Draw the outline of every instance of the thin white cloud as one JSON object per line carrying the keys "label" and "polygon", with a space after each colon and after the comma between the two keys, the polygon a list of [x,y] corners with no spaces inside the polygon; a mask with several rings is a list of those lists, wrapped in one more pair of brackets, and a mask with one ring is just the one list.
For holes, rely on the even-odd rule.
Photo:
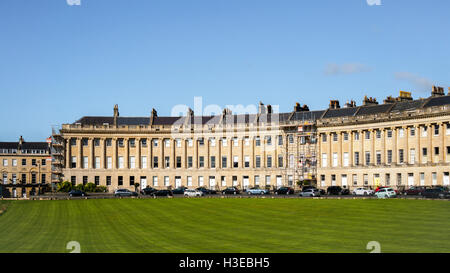
{"label": "thin white cloud", "polygon": [[331,63],[326,66],[325,70],[325,74],[328,75],[347,75],[368,72],[372,70],[371,68],[363,64],[358,63],[354,63],[340,64]]}
{"label": "thin white cloud", "polygon": [[417,91],[424,92],[430,91],[433,85],[432,81],[427,78],[416,75],[412,73],[406,72],[396,72],[394,76],[397,80],[401,80],[406,81],[413,85],[417,90]]}

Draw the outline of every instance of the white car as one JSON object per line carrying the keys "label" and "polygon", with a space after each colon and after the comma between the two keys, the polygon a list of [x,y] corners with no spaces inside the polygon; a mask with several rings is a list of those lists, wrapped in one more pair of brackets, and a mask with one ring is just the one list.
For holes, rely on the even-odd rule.
{"label": "white car", "polygon": [[201,191],[193,189],[186,189],[184,192],[184,196],[187,197],[199,197],[204,195],[205,194]]}
{"label": "white car", "polygon": [[391,198],[396,197],[396,192],[391,188],[383,188],[374,194],[379,198]]}
{"label": "white car", "polygon": [[372,190],[360,187],[361,188],[357,188],[353,190],[353,195],[362,195],[366,196],[369,195],[373,195],[374,193],[374,191]]}

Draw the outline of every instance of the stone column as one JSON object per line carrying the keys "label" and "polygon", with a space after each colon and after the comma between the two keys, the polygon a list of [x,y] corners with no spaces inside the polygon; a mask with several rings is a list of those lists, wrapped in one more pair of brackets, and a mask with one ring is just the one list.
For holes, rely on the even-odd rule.
{"label": "stone column", "polygon": [[129,140],[128,138],[124,138],[123,141],[124,141],[125,149],[124,163],[124,167],[125,169],[129,169],[130,167],[130,163],[129,165],[130,160],[129,149]]}
{"label": "stone column", "polygon": [[371,143],[370,162],[371,164],[369,165],[376,165],[376,138],[377,130],[373,129],[371,129]]}
{"label": "stone column", "polygon": [[381,164],[384,165],[386,164],[386,144],[387,132],[386,128],[382,128],[381,135],[382,133],[382,137],[381,154]]}
{"label": "stone column", "polygon": [[337,133],[338,141],[338,167],[343,167],[343,136],[343,132],[339,132]]}
{"label": "stone column", "polygon": [[77,168],[79,168],[79,169],[83,167],[82,164],[82,158],[83,154],[82,152],[83,148],[82,143],[82,138],[79,138],[78,136],[77,141],[78,154],[77,163]]}
{"label": "stone column", "polygon": [[445,163],[446,159],[446,150],[445,142],[446,136],[445,127],[445,123],[441,122],[439,123],[440,129],[440,131],[441,141],[439,147],[440,145],[440,163]]}
{"label": "stone column", "polygon": [[90,168],[95,169],[95,153],[94,142],[95,138],[91,138],[89,139],[90,151],[90,161],[87,162],[91,164],[88,164],[88,165]]}
{"label": "stone column", "polygon": [[428,129],[427,131],[428,135],[428,148],[427,159],[427,163],[429,164],[433,162],[433,152],[434,154],[432,142],[433,142],[433,133],[432,123],[431,125],[430,123],[426,125]]}
{"label": "stone column", "polygon": [[[398,164],[397,157],[398,153],[397,146],[397,137],[398,139],[397,132],[398,134],[396,127],[392,127],[393,144],[392,157],[392,163],[393,165],[397,165]],[[396,179],[396,177],[392,177],[395,179]]]}
{"label": "stone column", "polygon": [[69,139],[66,139],[66,168],[71,168],[71,159],[72,155],[71,150],[72,146],[71,148],[71,138],[67,138]]}
{"label": "stone column", "polygon": [[[220,138],[217,138],[215,139],[217,155],[216,162],[216,167],[217,169],[221,169],[222,168],[221,161],[221,143]],[[219,181],[220,183],[222,182],[220,181]]]}
{"label": "stone column", "polygon": [[117,142],[117,138],[113,138],[112,140],[113,150],[112,161],[113,165],[112,167],[113,169],[117,169],[118,165],[118,159],[117,152],[118,154]]}
{"label": "stone column", "polygon": [[141,158],[141,138],[137,138],[135,139],[136,151],[136,162],[135,160],[136,168],[138,169],[142,169]]}
{"label": "stone column", "polygon": [[204,142],[206,146],[206,150],[205,167],[209,169],[211,168],[210,157],[210,139],[209,137],[205,137],[205,138]]}
{"label": "stone column", "polygon": [[[148,162],[150,165],[149,164],[149,169],[153,169],[153,140],[152,138],[148,138],[147,140],[148,144],[148,155],[149,157]],[[149,183],[152,183],[152,181],[149,181]]]}
{"label": "stone column", "polygon": [[244,168],[244,137],[243,137],[239,139],[238,143],[240,143],[240,167],[243,168]]}
{"label": "stone column", "polygon": [[173,145],[172,150],[172,163],[173,169],[176,169],[176,145],[177,145],[176,141],[177,143],[176,139],[174,139],[171,141]]}
{"label": "stone column", "polygon": [[[160,147],[160,155],[159,164],[161,165],[157,166],[161,169],[164,169],[165,167],[165,158],[164,160],[165,152],[165,147],[164,138],[160,137],[158,140]],[[162,181],[162,184],[164,184],[164,181]]]}
{"label": "stone column", "polygon": [[354,138],[353,131],[350,130],[349,135],[350,148],[349,149],[349,166],[352,167],[354,166],[353,153],[353,146]]}
{"label": "stone column", "polygon": [[329,168],[333,166],[332,163],[332,141],[333,143],[332,137],[332,133],[329,133],[328,131],[327,135],[328,147],[327,167]]}
{"label": "stone column", "polygon": [[416,148],[417,146],[416,153],[417,162],[420,166],[422,162],[421,154],[420,137],[421,132],[420,131],[420,125],[416,125],[414,126],[416,133]]}
{"label": "stone column", "polygon": [[198,138],[194,136],[193,138],[194,146],[194,150],[193,163],[193,167],[194,169],[198,169],[199,165],[198,164]]}
{"label": "stone column", "polygon": [[358,130],[359,136],[360,146],[359,165],[363,166],[365,162],[365,151],[364,146],[365,138],[364,131],[362,130]]}
{"label": "stone column", "polygon": [[182,168],[186,169],[187,167],[187,139],[183,138],[181,139],[182,151]]}
{"label": "stone column", "polygon": [[405,157],[405,161],[407,165],[410,163],[409,143],[409,137],[410,133],[409,126],[404,126],[405,138],[405,144],[406,142],[405,149],[405,154],[404,152]]}

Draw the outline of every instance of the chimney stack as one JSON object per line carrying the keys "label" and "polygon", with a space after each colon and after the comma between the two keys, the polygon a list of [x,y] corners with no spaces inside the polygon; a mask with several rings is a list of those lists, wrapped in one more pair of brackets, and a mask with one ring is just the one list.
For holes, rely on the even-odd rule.
{"label": "chimney stack", "polygon": [[389,96],[382,102],[385,104],[394,103],[398,100],[397,99],[391,96]]}
{"label": "chimney stack", "polygon": [[330,100],[329,110],[330,109],[338,109],[340,108],[339,101],[340,100]]}
{"label": "chimney stack", "polygon": [[434,86],[432,87],[432,91],[431,95],[432,97],[443,96],[445,95],[444,91],[444,87]]}
{"label": "chimney stack", "polygon": [[378,105],[378,103],[376,99],[376,98],[369,97],[369,98],[366,96],[365,96],[363,101],[363,105],[365,106],[374,105]]}
{"label": "chimney stack", "polygon": [[157,117],[157,110],[156,112],[155,108],[152,108],[150,119],[150,125],[153,125],[156,117]]}
{"label": "chimney stack", "polygon": [[356,107],[356,102],[353,100],[352,99],[349,103],[347,100],[347,103],[345,105],[346,108],[352,108]]}
{"label": "chimney stack", "polygon": [[398,101],[409,101],[413,100],[413,98],[411,92],[401,91],[399,93]]}
{"label": "chimney stack", "polygon": [[119,111],[117,103],[114,107],[114,115],[113,113],[114,121],[114,126],[117,126],[117,119],[119,116]]}

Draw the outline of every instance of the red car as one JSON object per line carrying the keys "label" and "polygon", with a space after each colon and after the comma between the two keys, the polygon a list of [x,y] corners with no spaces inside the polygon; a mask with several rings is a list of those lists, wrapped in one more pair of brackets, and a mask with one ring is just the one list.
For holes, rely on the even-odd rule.
{"label": "red car", "polygon": [[422,193],[428,188],[423,186],[419,187],[414,186],[404,191],[403,192],[404,195],[422,195]]}

